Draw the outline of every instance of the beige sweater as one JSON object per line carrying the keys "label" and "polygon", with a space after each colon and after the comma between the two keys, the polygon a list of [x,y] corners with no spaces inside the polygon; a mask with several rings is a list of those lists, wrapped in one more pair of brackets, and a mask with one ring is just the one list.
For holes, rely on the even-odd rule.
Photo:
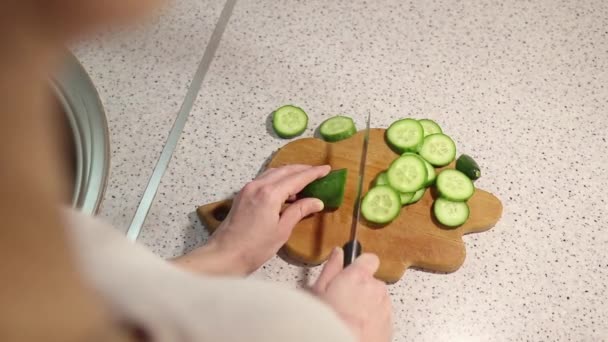
{"label": "beige sweater", "polygon": [[118,319],[128,320],[144,328],[152,337],[153,341],[189,342],[194,341],[234,342],[311,341],[345,342],[354,340],[351,334],[330,308],[306,292],[288,289],[275,284],[245,279],[199,276],[178,269],[141,246],[130,243],[117,231],[93,218],[69,210],[66,216],[73,236],[83,273],[109,304]]}

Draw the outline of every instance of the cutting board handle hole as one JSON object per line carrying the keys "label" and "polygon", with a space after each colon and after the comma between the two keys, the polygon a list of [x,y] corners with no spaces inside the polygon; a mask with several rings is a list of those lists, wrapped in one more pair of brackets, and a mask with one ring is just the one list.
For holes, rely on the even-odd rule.
{"label": "cutting board handle hole", "polygon": [[221,205],[219,206],[213,210],[212,214],[214,219],[221,222],[225,219],[230,211],[231,207],[228,205]]}

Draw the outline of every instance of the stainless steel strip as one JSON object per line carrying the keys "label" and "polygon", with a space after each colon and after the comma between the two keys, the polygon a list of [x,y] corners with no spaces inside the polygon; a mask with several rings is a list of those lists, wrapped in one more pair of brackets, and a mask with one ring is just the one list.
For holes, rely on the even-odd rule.
{"label": "stainless steel strip", "polygon": [[203,81],[213,59],[233,10],[237,0],[227,0],[222,11],[200,63],[194,75],[188,90],[166,142],[138,206],[126,235],[129,240],[134,241],[138,238],[156,194],[161,181],[162,177],[166,170],[184,127],[193,105],[202,85]]}

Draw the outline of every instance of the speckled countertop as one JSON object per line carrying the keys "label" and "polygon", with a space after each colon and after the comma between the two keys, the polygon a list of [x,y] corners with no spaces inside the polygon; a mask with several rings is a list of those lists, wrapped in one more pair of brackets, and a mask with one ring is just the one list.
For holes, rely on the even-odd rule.
{"label": "speckled countertop", "polygon": [[[179,255],[207,236],[194,214],[195,206],[228,197],[255,176],[267,157],[285,142],[266,132],[267,114],[284,103],[294,103],[306,109],[310,117],[308,137],[325,118],[337,114],[350,115],[362,127],[366,113],[373,112],[375,127],[385,127],[401,117],[433,118],[456,140],[460,152],[473,154],[485,170],[477,185],[496,194],[504,203],[504,216],[490,232],[465,237],[468,257],[460,270],[451,274],[435,274],[410,269],[399,283],[389,286],[395,309],[396,341],[608,341],[608,195],[608,14],[607,1],[405,1],[393,0],[295,1],[238,1],[139,240],[164,258]],[[155,74],[137,59],[142,50],[122,45],[109,49],[95,44],[88,45],[84,60],[106,100],[114,138],[112,176],[102,215],[118,223],[128,223],[196,65],[223,4],[196,2],[197,14],[176,12],[165,17],[169,32],[180,31],[183,39],[168,39],[166,34],[154,35],[144,46],[144,56],[156,61],[172,55],[171,64],[158,62],[164,72]],[[302,269],[275,257],[254,276],[296,287],[313,279],[320,268]],[[119,133],[134,131],[139,134],[120,143]],[[140,86],[134,89],[126,81]]]}

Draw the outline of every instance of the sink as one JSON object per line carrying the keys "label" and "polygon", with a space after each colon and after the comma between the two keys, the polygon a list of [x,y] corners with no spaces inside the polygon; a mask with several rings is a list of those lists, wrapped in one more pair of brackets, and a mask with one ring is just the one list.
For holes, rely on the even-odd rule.
{"label": "sink", "polygon": [[97,214],[107,183],[110,159],[108,126],[104,110],[95,86],[78,60],[72,54],[68,54],[61,69],[51,80],[51,84],[55,97],[54,111],[61,125],[63,147],[65,151],[65,169],[70,179],[71,206],[87,214]]}

